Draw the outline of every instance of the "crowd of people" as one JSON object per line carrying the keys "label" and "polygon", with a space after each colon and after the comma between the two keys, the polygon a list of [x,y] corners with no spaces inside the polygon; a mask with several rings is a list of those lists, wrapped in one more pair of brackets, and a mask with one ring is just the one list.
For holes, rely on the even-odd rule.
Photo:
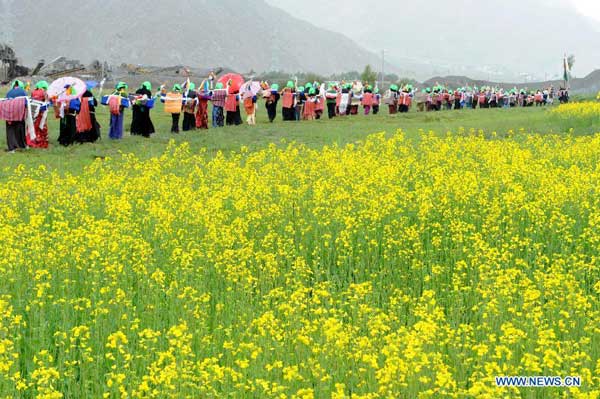
{"label": "crowd of people", "polygon": [[[557,99],[562,103],[569,100],[568,91],[562,88],[557,92],[553,87],[532,91],[491,87],[465,87],[454,89],[440,85],[419,90],[410,84],[401,86],[393,84],[382,94],[378,87],[365,82],[312,82],[301,85],[291,80],[283,87],[265,82],[248,82],[236,86],[232,81],[218,82],[213,74],[197,86],[189,80],[181,84],[175,84],[169,91],[164,84],[153,94],[151,82],[145,82],[133,93],[129,93],[129,86],[124,82],[117,83],[112,94],[102,97],[100,102],[109,108],[110,114],[108,137],[117,141],[124,136],[125,109],[131,108],[132,116],[130,134],[149,137],[156,131],[150,115],[156,101],[164,102],[164,110],[172,116],[171,133],[177,133],[181,130],[186,131],[242,124],[242,109],[246,115],[246,124],[255,125],[258,100],[262,98],[269,121],[274,123],[280,110],[283,121],[310,120],[351,116],[361,113],[365,115],[378,114],[382,104],[387,106],[389,114],[406,113],[414,106],[418,112],[427,112],[447,110],[523,107],[550,105]],[[94,142],[101,138],[100,125],[96,118],[98,102],[89,85],[80,96],[71,96],[69,101],[60,101],[47,95],[48,85],[46,81],[38,81],[29,95],[23,82],[17,80],[12,83],[4,101],[0,101],[0,119],[5,119],[8,151],[31,147],[48,148],[47,114],[54,110],[54,116],[60,120],[58,142],[65,147],[74,143]],[[67,85],[64,89],[68,92],[73,89]]]}

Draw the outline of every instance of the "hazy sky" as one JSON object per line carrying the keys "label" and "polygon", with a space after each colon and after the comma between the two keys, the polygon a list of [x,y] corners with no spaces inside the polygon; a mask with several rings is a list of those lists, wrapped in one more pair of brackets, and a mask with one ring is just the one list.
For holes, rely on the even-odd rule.
{"label": "hazy sky", "polygon": [[572,0],[572,1],[580,12],[597,20],[600,21],[600,1],[596,0]]}

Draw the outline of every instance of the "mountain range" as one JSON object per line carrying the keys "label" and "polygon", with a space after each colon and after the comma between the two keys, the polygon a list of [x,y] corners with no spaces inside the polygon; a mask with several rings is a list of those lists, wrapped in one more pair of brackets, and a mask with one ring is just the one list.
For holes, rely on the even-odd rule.
{"label": "mountain range", "polygon": [[402,75],[423,79],[436,75],[460,74],[482,79],[524,80],[529,77],[541,79],[553,77],[561,73],[563,54],[574,54],[576,58],[574,73],[582,77],[600,65],[600,53],[596,50],[600,37],[598,22],[580,14],[570,0],[504,0],[496,2],[476,0],[438,0],[416,1],[380,0],[376,1],[352,0],[268,0],[268,2],[318,26],[325,27],[346,35],[362,46],[375,52],[386,49],[386,58],[400,69]]}
{"label": "mountain range", "polygon": [[123,63],[156,65],[224,66],[241,72],[283,70],[291,72],[305,71],[324,74],[352,70],[362,70],[367,63],[378,63],[378,56],[366,50],[344,35],[316,27],[260,0],[146,0],[142,2],[114,0],[92,1],[70,0],[0,0],[0,42],[4,41],[11,45],[26,65],[34,65],[41,59],[48,61],[60,56],[81,60],[84,64],[96,59],[116,64]]}
{"label": "mountain range", "polygon": [[377,70],[381,68],[381,50],[385,48],[386,71],[421,80],[438,75],[467,75],[473,78],[500,81],[517,81],[555,79],[562,73],[563,54],[576,54],[575,75],[583,76],[600,65],[600,54],[595,48],[600,39],[596,23],[578,13],[569,0],[504,0],[500,2],[430,0],[426,2],[342,0],[148,0],[141,2],[115,0],[93,1],[67,0],[0,0],[0,41],[9,43],[26,65],[33,66],[41,59],[48,61],[60,56],[81,60],[85,64],[95,59],[115,64],[125,63],[163,66],[180,65],[203,67],[221,66],[243,72],[283,71],[328,74],[361,69],[369,63]]}

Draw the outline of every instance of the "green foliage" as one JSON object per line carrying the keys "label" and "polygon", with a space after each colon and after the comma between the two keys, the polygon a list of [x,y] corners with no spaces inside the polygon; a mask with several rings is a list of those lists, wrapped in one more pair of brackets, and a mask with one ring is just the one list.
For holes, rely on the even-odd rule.
{"label": "green foliage", "polygon": [[372,68],[370,65],[366,65],[366,66],[361,75],[361,79],[363,83],[366,83],[373,84],[376,82],[377,78],[377,74]]}

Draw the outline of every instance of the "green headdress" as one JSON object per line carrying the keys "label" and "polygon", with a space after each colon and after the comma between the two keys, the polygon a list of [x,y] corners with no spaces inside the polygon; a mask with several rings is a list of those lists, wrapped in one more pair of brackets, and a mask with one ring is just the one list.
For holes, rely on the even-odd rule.
{"label": "green headdress", "polygon": [[393,84],[390,86],[390,90],[393,91],[398,91],[399,87],[398,89],[398,85],[394,84]]}
{"label": "green headdress", "polygon": [[181,90],[181,86],[180,84],[176,84],[174,85],[172,90],[176,92],[180,92]]}
{"label": "green headdress", "polygon": [[127,90],[128,89],[128,85],[124,82],[120,81],[122,82],[117,83],[117,85],[115,87],[116,90],[120,90],[123,89]]}
{"label": "green headdress", "polygon": [[312,88],[312,86],[309,90],[309,95],[315,95],[316,93],[316,92],[315,88]]}
{"label": "green headdress", "polygon": [[[273,84],[271,87],[271,91],[278,91],[279,89],[279,85],[277,84]],[[293,81],[292,83],[292,89],[293,87]],[[289,85],[289,82],[288,83]]]}
{"label": "green headdress", "polygon": [[47,90],[49,86],[48,82],[43,80],[38,82],[37,83],[35,87],[37,88],[35,89],[42,89]]}
{"label": "green headdress", "polygon": [[148,90],[149,91],[153,90],[152,89],[152,86],[150,82],[148,81],[146,81],[142,83],[141,88],[144,88]]}
{"label": "green headdress", "polygon": [[190,91],[194,91],[196,87],[194,83],[190,83],[189,85],[189,89]]}
{"label": "green headdress", "polygon": [[18,86],[20,88],[24,88],[24,84],[23,82],[19,80],[15,80],[15,82],[14,80],[11,86],[11,88],[15,88],[13,87]]}
{"label": "green headdress", "polygon": [[287,82],[286,87],[292,89],[296,86],[295,85],[294,82],[290,80],[290,81]]}
{"label": "green headdress", "polygon": [[222,82],[217,82],[215,86],[215,89],[223,89],[223,87],[224,87]]}

